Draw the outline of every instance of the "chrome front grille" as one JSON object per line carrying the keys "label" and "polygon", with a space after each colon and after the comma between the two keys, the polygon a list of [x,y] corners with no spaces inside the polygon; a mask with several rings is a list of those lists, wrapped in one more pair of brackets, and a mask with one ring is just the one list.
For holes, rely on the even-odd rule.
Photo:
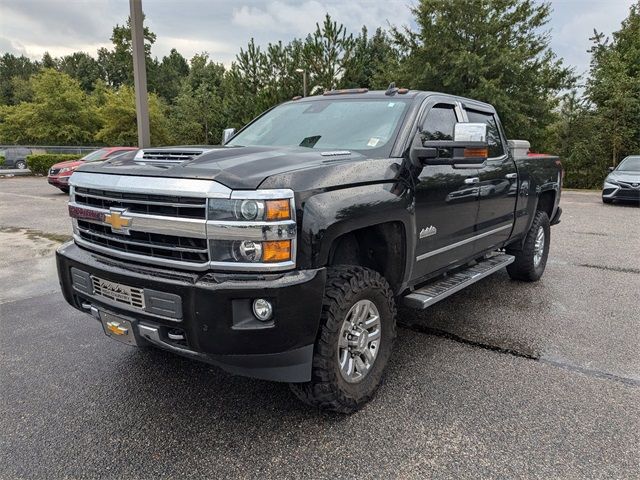
{"label": "chrome front grille", "polygon": [[[75,243],[80,247],[102,255],[135,263],[194,271],[205,271],[211,269],[249,271],[253,270],[282,271],[295,268],[296,240],[296,222],[292,190],[234,191],[212,180],[133,176],[83,172],[75,172],[70,179],[71,186],[69,212],[72,218]],[[262,199],[290,199],[292,218],[280,221],[248,221],[209,219],[207,203],[213,200],[241,200],[255,195]],[[237,242],[286,241],[290,240],[291,255],[287,261],[269,263],[265,262],[243,263],[234,258],[212,257],[211,246],[230,243],[229,252]]]}
{"label": "chrome front grille", "polygon": [[75,192],[75,203],[107,210],[112,207],[121,208],[126,208],[129,212],[146,214],[186,218],[193,218],[206,219],[206,199],[177,196],[163,195],[140,194],[128,192],[122,192],[76,187]]}
{"label": "chrome front grille", "polygon": [[132,230],[127,234],[114,233],[110,227],[78,219],[77,224],[80,237],[86,241],[122,252],[193,263],[207,263],[208,257],[207,239],[150,233]]}

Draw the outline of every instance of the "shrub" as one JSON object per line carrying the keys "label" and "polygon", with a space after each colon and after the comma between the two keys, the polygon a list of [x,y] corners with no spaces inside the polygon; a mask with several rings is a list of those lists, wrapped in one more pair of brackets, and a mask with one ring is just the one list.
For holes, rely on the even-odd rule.
{"label": "shrub", "polygon": [[72,160],[76,160],[83,157],[85,155],[77,154],[36,154],[27,156],[27,164],[30,171],[34,174],[39,174],[46,175],[51,167],[55,164],[60,162]]}
{"label": "shrub", "polygon": [[0,156],[0,167],[4,165],[5,159],[5,157],[4,156]]}

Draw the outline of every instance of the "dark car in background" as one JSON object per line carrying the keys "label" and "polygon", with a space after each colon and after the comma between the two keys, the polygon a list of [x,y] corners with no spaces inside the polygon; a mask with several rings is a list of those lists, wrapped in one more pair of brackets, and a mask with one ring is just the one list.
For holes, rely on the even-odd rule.
{"label": "dark car in background", "polygon": [[136,152],[138,147],[105,147],[92,152],[78,160],[73,160],[57,163],[50,168],[48,175],[48,183],[56,187],[65,192],[69,192],[69,186],[68,181],[74,170],[87,162],[95,162],[113,158],[127,152]]}
{"label": "dark car in background", "polygon": [[640,205],[640,155],[632,155],[625,158],[617,167],[613,168],[603,183],[602,200],[605,203],[612,203],[615,201],[627,201],[634,202]]}
{"label": "dark car in background", "polygon": [[29,148],[21,147],[6,147],[4,148],[0,148],[0,157],[4,157],[4,162],[2,166],[6,168],[26,169],[27,167],[26,157],[34,153],[38,153],[33,150]]}

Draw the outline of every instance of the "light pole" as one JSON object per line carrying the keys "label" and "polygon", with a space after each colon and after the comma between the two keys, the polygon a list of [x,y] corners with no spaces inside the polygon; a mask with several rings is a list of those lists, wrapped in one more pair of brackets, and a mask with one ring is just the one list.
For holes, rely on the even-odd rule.
{"label": "light pole", "polygon": [[307,95],[307,74],[305,69],[299,68],[295,70],[298,73],[302,73],[303,75],[303,97],[306,97]]}
{"label": "light pole", "polygon": [[135,90],[137,120],[138,142],[139,148],[146,148],[150,146],[150,136],[149,113],[147,90],[147,83],[144,42],[143,27],[143,16],[141,0],[130,0],[131,31],[133,51],[134,86]]}

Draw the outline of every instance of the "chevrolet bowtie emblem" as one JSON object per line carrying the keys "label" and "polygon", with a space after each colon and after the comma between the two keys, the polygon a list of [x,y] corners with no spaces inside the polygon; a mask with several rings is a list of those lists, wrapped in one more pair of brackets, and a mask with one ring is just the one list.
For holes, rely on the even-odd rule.
{"label": "chevrolet bowtie emblem", "polygon": [[131,224],[132,218],[130,217],[125,217],[126,209],[111,208],[109,214],[105,214],[104,222],[110,225],[113,232],[117,233],[121,233],[128,234],[128,228]]}

